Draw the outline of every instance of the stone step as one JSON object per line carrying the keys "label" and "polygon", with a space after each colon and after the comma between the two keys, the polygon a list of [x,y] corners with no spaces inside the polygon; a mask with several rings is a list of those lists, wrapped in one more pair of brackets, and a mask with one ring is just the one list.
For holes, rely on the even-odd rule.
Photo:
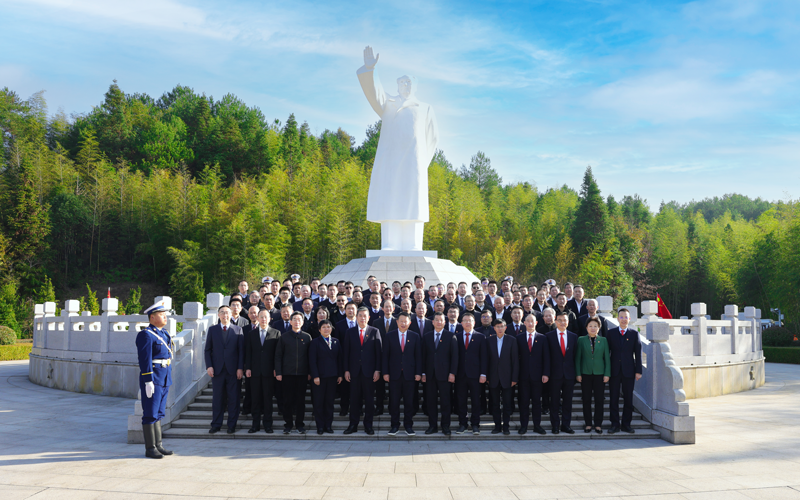
{"label": "stone step", "polygon": [[610,440],[621,439],[660,439],[659,432],[648,428],[636,429],[635,434],[619,433],[610,436],[606,431],[601,435],[593,433],[585,433],[580,429],[576,429],[576,433],[572,435],[561,433],[557,435],[550,434],[540,435],[530,431],[523,436],[516,433],[517,428],[509,426],[512,433],[508,436],[490,433],[491,427],[482,428],[479,437],[467,432],[460,435],[454,433],[450,436],[446,436],[440,433],[429,435],[424,434],[425,428],[419,428],[415,425],[416,436],[408,437],[402,429],[396,436],[389,436],[384,432],[377,432],[371,436],[364,433],[361,425],[359,432],[345,436],[339,433],[318,435],[315,431],[300,435],[296,430],[287,435],[282,434],[282,427],[275,427],[276,432],[272,434],[266,434],[263,430],[257,433],[249,434],[244,430],[238,430],[233,434],[227,434],[224,429],[215,434],[209,434],[207,426],[203,428],[171,428],[162,432],[165,439],[227,439],[272,440],[299,440],[303,439],[337,441],[372,441],[376,440],[411,441],[427,440],[431,441],[458,440],[574,440],[601,439]]}

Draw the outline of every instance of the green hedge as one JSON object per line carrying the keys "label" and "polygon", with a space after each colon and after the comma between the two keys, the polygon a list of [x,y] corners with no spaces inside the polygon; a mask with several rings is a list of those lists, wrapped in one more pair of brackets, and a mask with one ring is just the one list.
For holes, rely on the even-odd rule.
{"label": "green hedge", "polygon": [[763,349],[766,362],[796,364],[800,364],[800,347],[770,347],[764,346]]}
{"label": "green hedge", "polygon": [[32,349],[32,345],[28,344],[17,344],[15,345],[0,345],[0,361],[25,360],[29,359],[29,355]]}

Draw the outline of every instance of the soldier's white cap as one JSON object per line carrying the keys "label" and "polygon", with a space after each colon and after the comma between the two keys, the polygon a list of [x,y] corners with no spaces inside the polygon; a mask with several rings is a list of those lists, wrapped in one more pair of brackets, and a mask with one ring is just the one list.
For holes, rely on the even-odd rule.
{"label": "soldier's white cap", "polygon": [[295,273],[296,274],[293,274],[289,277],[293,280],[300,280],[301,276],[299,274]]}
{"label": "soldier's white cap", "polygon": [[512,276],[506,276],[503,281],[508,281],[513,282],[514,280]]}
{"label": "soldier's white cap", "polygon": [[275,280],[271,277],[266,276],[268,277],[263,277],[261,280],[262,284],[270,283]]}
{"label": "soldier's white cap", "polygon": [[553,279],[549,279],[544,282],[548,284],[548,285],[552,287],[552,286],[556,286],[556,281]]}
{"label": "soldier's white cap", "polygon": [[158,302],[157,302],[145,310],[143,314],[148,315],[158,312],[164,311],[168,311],[167,310],[165,306],[165,302],[163,300]]}

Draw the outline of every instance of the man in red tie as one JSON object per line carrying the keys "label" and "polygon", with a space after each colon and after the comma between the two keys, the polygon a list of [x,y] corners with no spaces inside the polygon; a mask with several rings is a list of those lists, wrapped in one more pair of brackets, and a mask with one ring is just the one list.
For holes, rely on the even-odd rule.
{"label": "man in red tie", "polygon": [[[642,362],[641,345],[638,331],[629,328],[630,312],[624,308],[618,310],[619,328],[610,329],[606,335],[611,353],[611,375],[609,381],[609,405],[611,428],[608,434],[615,434],[621,430],[627,433],[635,433],[631,426],[633,407],[633,393],[635,381],[641,379],[643,366]],[[621,423],[619,413],[619,404],[620,388],[622,389],[623,403],[623,413]]]}
{"label": "man in red tie", "polygon": [[[536,332],[536,314],[530,314],[525,319],[523,332],[517,335],[518,349],[520,356],[519,394],[520,426],[518,433],[522,435],[526,434],[528,428],[529,418],[532,414],[534,432],[543,435],[547,433],[541,426],[542,405],[541,398],[544,384],[549,380],[550,370],[550,353],[548,341],[545,335]],[[531,400],[533,404],[533,411],[531,415]]]}
{"label": "man in red tie", "polygon": [[357,322],[356,326],[347,330],[344,340],[344,362],[345,378],[350,384],[350,424],[343,434],[351,434],[357,431],[363,407],[365,432],[369,435],[374,435],[373,427],[375,383],[379,380],[382,360],[382,349],[380,333],[377,328],[368,325],[369,311],[366,307],[360,307],[357,312],[356,318]]}
{"label": "man in red tie", "polygon": [[480,435],[481,393],[481,384],[485,383],[488,370],[487,345],[485,336],[475,330],[475,316],[471,314],[465,314],[462,319],[462,331],[458,333],[459,353],[458,369],[455,379],[456,402],[459,424],[456,434],[462,434],[468,429],[467,412],[468,402],[471,402],[471,428],[474,435]]}
{"label": "man in red tie", "polygon": [[[567,311],[560,311],[556,313],[555,325],[557,330],[550,331],[546,335],[550,352],[550,383],[551,399],[550,418],[553,434],[558,434],[562,431],[569,434],[575,434],[570,426],[571,420],[573,392],[576,379],[575,362],[575,357],[577,345],[577,334],[568,330],[569,318]],[[562,410],[562,415],[559,415],[559,410]]]}
{"label": "man in red tie", "polygon": [[401,312],[397,319],[397,328],[390,331],[383,339],[382,361],[383,379],[389,386],[389,410],[391,421],[391,428],[388,435],[393,436],[399,432],[400,418],[399,410],[401,397],[404,405],[404,416],[403,423],[406,434],[410,436],[416,435],[413,429],[413,417],[415,412],[414,395],[418,382],[421,378],[422,361],[421,350],[421,337],[415,332],[409,329],[411,319],[407,312]]}

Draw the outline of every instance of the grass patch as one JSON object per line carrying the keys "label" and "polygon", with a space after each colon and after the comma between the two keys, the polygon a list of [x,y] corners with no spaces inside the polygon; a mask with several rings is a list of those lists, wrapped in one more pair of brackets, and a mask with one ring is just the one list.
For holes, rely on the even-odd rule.
{"label": "grass patch", "polygon": [[772,347],[764,346],[763,349],[764,355],[767,362],[777,363],[800,364],[800,347]]}
{"label": "grass patch", "polygon": [[0,346],[0,361],[27,360],[32,349],[32,344],[15,344],[13,345],[4,345]]}

